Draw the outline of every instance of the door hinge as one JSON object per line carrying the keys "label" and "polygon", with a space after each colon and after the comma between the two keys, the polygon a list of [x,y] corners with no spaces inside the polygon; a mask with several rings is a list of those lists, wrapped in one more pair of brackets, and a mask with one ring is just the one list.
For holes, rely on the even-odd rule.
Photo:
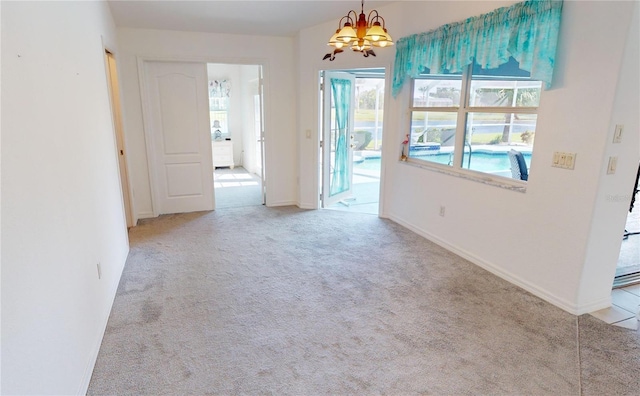
{"label": "door hinge", "polygon": [[319,200],[322,201],[323,199],[323,195],[321,192],[319,195]]}
{"label": "door hinge", "polygon": [[323,146],[323,141],[321,141],[319,143],[321,149]]}

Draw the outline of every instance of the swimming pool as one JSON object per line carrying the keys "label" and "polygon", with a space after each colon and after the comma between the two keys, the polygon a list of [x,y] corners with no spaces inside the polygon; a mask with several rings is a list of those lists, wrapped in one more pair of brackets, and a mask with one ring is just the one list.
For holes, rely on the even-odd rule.
{"label": "swimming pool", "polygon": [[[511,167],[507,152],[491,152],[483,151],[481,152],[473,152],[471,155],[471,160],[469,165],[469,153],[465,152],[463,163],[463,168],[490,173],[494,173],[510,171]],[[448,153],[435,153],[415,156],[411,158],[421,159],[447,165],[451,160],[451,155]],[[380,157],[365,157],[362,161],[354,163],[354,167],[361,169],[376,170],[380,170]],[[528,169],[530,165],[531,153],[524,152],[523,155]]]}

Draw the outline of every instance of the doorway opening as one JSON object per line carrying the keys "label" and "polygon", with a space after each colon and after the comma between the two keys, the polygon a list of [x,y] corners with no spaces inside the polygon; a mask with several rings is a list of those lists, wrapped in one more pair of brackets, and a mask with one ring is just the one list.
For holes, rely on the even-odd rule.
{"label": "doorway opening", "polygon": [[207,63],[207,67],[213,172],[216,209],[258,205],[264,204],[266,197],[264,163],[263,90],[261,65]]}
{"label": "doorway opening", "polygon": [[630,201],[629,211],[627,214],[627,219],[626,223],[614,280],[614,288],[624,286],[635,283],[640,283],[640,201],[638,201],[638,195],[640,191],[640,165],[639,165],[637,174]]}
{"label": "doorway opening", "polygon": [[321,129],[320,140],[321,152],[320,173],[321,207],[328,209],[373,214],[378,215],[379,209],[384,105],[385,69],[352,69],[336,71],[323,71],[320,76]]}
{"label": "doorway opening", "polygon": [[135,225],[136,221],[133,216],[132,201],[130,193],[126,154],[124,143],[124,137],[118,77],[116,61],[113,53],[105,48],[105,57],[108,85],[108,89],[110,97],[112,117],[113,121],[119,171],[125,218],[127,228],[131,228]]}
{"label": "doorway opening", "polygon": [[630,199],[630,204],[616,269],[611,296],[612,306],[591,314],[610,324],[630,329],[637,330],[640,322],[640,218],[639,195],[640,163]]}

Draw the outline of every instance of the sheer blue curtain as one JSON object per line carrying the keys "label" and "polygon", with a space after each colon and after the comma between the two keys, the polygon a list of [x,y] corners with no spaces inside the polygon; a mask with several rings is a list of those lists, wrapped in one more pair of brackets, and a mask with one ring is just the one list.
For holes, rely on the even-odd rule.
{"label": "sheer blue curtain", "polygon": [[475,60],[482,68],[491,69],[507,62],[511,56],[519,63],[519,68],[531,72],[531,78],[543,81],[546,89],[551,86],[563,1],[545,0],[538,1],[528,1],[497,9],[489,13],[469,18],[464,21],[445,25],[431,31],[400,38],[397,43],[392,92],[393,96],[397,96],[401,89],[406,78],[415,78],[427,67],[431,73],[439,74],[446,70],[453,73],[461,71]]}
{"label": "sheer blue curtain", "polygon": [[335,109],[336,125],[336,139],[333,172],[330,188],[330,195],[334,195],[347,190],[350,188],[350,181],[348,165],[349,156],[348,155],[348,124],[351,98],[351,81],[346,79],[331,79],[331,88],[333,95]]}

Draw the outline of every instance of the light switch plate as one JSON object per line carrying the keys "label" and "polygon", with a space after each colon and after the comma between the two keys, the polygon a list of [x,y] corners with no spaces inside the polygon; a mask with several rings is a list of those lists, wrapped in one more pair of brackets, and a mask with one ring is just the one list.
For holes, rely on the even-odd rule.
{"label": "light switch plate", "polygon": [[613,157],[609,157],[609,160],[607,170],[607,174],[615,174],[617,166],[617,157],[615,156],[611,156]]}
{"label": "light switch plate", "polygon": [[552,167],[556,167],[560,168],[573,170],[575,166],[576,153],[563,152],[554,152],[552,163]]}
{"label": "light switch plate", "polygon": [[623,133],[624,125],[620,124],[617,124],[615,127],[614,135],[613,139],[613,143],[621,143]]}
{"label": "light switch plate", "polygon": [[565,164],[564,168],[567,169],[574,169],[575,160],[576,154],[574,153],[565,153]]}

